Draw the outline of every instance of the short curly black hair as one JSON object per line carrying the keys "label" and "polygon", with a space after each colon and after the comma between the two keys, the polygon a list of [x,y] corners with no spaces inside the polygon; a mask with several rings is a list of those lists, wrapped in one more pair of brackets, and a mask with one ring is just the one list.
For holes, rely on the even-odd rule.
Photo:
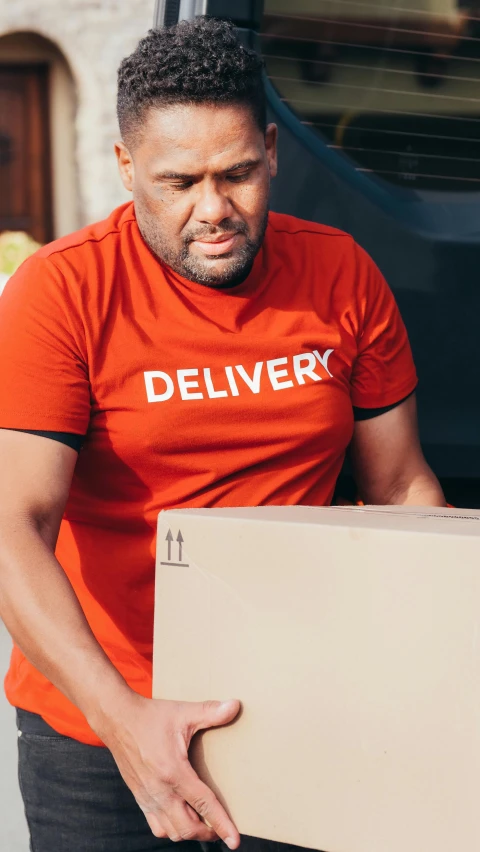
{"label": "short curly black hair", "polygon": [[266,102],[263,81],[263,61],[258,54],[242,45],[231,22],[201,16],[192,21],[182,21],[173,26],[158,30],[152,30],[141,40],[133,53],[122,61],[118,73],[117,115],[122,138],[132,141],[133,133],[141,132],[142,120],[148,107],[181,103],[244,104],[249,106],[262,133],[266,126]]}

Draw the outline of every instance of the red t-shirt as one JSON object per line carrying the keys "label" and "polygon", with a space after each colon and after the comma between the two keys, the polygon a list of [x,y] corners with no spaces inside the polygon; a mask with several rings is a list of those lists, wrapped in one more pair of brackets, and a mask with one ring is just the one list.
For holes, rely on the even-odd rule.
{"label": "red t-shirt", "polygon": [[[348,235],[333,229],[272,212],[264,244],[245,283],[223,292],[185,280],[163,265],[149,250],[138,231],[132,203],[115,210],[107,220],[48,245],[27,260],[8,283],[0,301],[0,428],[72,432],[86,437],[78,459],[56,550],[97,640],[133,689],[149,697],[151,690],[155,533],[157,515],[162,508],[296,504],[329,505],[353,429],[352,406],[375,408],[391,405],[409,395],[417,381],[406,332],[389,288],[371,259]],[[14,648],[5,688],[11,703],[41,715],[56,730],[88,743],[100,744],[80,712]]]}

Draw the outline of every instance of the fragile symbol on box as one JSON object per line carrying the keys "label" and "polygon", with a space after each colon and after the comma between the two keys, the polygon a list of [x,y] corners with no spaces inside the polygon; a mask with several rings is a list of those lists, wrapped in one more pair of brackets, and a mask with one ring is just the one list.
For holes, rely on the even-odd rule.
{"label": "fragile symbol on box", "polygon": [[174,538],[170,529],[169,529],[165,540],[167,543],[167,561],[161,561],[160,565],[170,565],[176,567],[189,567],[189,564],[182,561],[184,540],[181,531],[179,530],[175,541],[178,543],[178,561],[172,561],[172,545]]}

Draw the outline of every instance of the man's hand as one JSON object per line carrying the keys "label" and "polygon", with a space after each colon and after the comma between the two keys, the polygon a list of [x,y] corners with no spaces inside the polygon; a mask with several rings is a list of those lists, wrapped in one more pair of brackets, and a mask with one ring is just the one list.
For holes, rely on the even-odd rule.
{"label": "man's hand", "polygon": [[160,838],[169,838],[173,841],[189,840],[212,841],[221,838],[230,849],[236,849],[240,842],[239,833],[213,793],[198,777],[189,762],[188,751],[192,737],[197,731],[226,724],[236,717],[240,706],[238,701],[193,703],[146,699],[131,692],[127,700],[116,710],[115,719],[95,726],[99,735],[111,751],[123,777],[143,812],[154,835]]}

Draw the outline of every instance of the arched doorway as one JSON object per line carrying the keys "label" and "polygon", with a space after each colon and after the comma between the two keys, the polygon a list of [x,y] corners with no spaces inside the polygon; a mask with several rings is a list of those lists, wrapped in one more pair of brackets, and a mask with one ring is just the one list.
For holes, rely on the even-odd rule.
{"label": "arched doorway", "polygon": [[34,33],[14,33],[0,37],[0,230],[25,231],[42,244],[79,227],[78,197],[75,160],[75,89],[72,75],[63,54],[51,41]]}

